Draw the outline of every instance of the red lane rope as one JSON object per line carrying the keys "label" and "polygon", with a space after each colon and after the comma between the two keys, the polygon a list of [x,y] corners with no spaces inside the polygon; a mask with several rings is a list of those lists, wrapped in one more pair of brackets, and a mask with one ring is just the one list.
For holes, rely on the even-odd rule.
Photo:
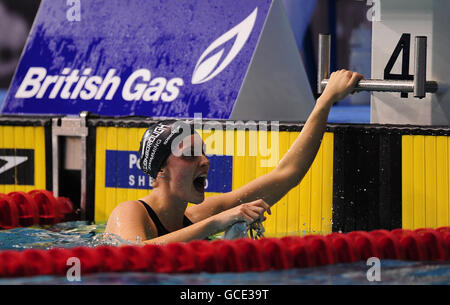
{"label": "red lane rope", "polygon": [[74,208],[72,203],[69,198],[61,197],[55,198],[52,192],[44,190],[33,190],[27,193],[23,192],[12,192],[6,195],[0,193],[0,229],[9,229],[17,227],[23,227],[35,225],[49,225],[65,221],[74,220]]}
{"label": "red lane rope", "polygon": [[2,194],[0,194],[0,228],[8,229],[16,227],[19,225],[19,209],[15,202],[14,203],[13,199],[6,195]]}
{"label": "red lane rope", "polygon": [[266,238],[259,240],[241,239],[229,241],[221,240],[212,242],[202,241],[195,241],[187,243],[173,243],[166,245],[124,246],[120,247],[102,246],[94,248],[82,247],[63,249],[13,251],[9,250],[0,252],[0,277],[18,277],[40,275],[64,275],[72,265],[67,264],[69,258],[75,257],[80,260],[81,274],[87,274],[101,272],[154,272],[158,273],[239,272],[277,270],[318,266],[337,263],[345,263],[366,260],[371,257],[386,259],[434,261],[450,261],[450,226],[436,229],[420,229],[412,231],[399,229],[392,231],[380,230],[369,232],[333,233],[326,236],[314,235],[303,237]]}
{"label": "red lane rope", "polygon": [[11,198],[14,203],[18,206],[20,212],[18,217],[19,219],[19,225],[24,227],[26,226],[30,226],[39,224],[39,212],[38,207],[36,203],[31,195],[24,192],[10,192],[7,196]]}

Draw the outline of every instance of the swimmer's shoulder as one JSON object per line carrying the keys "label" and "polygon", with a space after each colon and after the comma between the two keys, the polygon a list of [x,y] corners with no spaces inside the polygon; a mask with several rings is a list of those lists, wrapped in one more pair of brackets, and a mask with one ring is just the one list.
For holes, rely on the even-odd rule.
{"label": "swimmer's shoulder", "polygon": [[133,201],[126,201],[119,204],[114,208],[110,216],[110,217],[114,215],[115,216],[128,217],[132,217],[134,218],[139,215],[146,215],[147,213],[145,208],[142,203],[137,200]]}
{"label": "swimmer's shoulder", "polygon": [[137,232],[140,235],[145,235],[146,238],[153,236],[152,232],[155,232],[156,226],[150,218],[144,205],[137,200],[135,201],[126,201],[119,204],[114,208],[109,217],[105,230],[105,232],[118,234],[122,236],[125,235],[129,235],[130,230],[134,237]]}

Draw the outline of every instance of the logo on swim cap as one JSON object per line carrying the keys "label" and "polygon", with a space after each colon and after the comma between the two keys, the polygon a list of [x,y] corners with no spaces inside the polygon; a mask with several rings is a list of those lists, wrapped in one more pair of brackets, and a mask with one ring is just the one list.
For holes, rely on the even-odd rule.
{"label": "logo on swim cap", "polygon": [[152,130],[151,127],[144,133],[141,143],[140,154],[140,160],[139,164],[141,169],[146,173],[152,175],[152,164],[156,154],[159,146],[162,140],[157,138],[165,132],[170,125],[159,123]]}
{"label": "logo on swim cap", "polygon": [[191,125],[181,121],[169,120],[171,121],[165,121],[154,124],[147,129],[142,138],[139,151],[140,153],[140,158],[138,163],[141,170],[145,173],[156,179],[158,172],[161,168],[166,160],[173,151],[176,156],[178,152],[177,150],[179,143],[187,136],[196,132]]}

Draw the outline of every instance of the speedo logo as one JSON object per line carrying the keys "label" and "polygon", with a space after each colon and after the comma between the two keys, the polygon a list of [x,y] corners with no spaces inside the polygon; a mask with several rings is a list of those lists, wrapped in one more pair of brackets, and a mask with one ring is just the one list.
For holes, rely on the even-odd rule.
{"label": "speedo logo", "polygon": [[[15,95],[16,99],[27,99],[32,98],[36,99],[89,100],[113,100],[122,83],[122,78],[118,74],[116,69],[109,69],[104,76],[92,75],[92,68],[87,68],[83,70],[64,68],[59,75],[49,75],[47,69],[43,67],[30,67],[27,72]],[[194,85],[210,81],[227,68],[243,48],[253,30],[258,11],[256,7],[253,12],[240,23],[213,42],[201,55],[194,69],[191,81]],[[131,74],[123,83],[121,95],[124,101],[133,101],[172,102],[178,98],[181,88],[185,85],[185,81],[180,77],[169,79],[159,76],[154,78],[150,69],[139,69]],[[227,53],[225,46],[229,42],[234,40],[233,44]]]}

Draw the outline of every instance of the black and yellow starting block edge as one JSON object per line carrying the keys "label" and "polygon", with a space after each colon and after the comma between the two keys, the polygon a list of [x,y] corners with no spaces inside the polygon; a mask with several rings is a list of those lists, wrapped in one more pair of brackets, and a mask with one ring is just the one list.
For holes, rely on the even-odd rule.
{"label": "black and yellow starting block edge", "polygon": [[435,228],[449,225],[450,189],[450,127],[429,127],[385,125],[350,125],[335,128],[335,151],[333,215],[333,231],[343,231],[403,228],[408,229],[425,228]]}

